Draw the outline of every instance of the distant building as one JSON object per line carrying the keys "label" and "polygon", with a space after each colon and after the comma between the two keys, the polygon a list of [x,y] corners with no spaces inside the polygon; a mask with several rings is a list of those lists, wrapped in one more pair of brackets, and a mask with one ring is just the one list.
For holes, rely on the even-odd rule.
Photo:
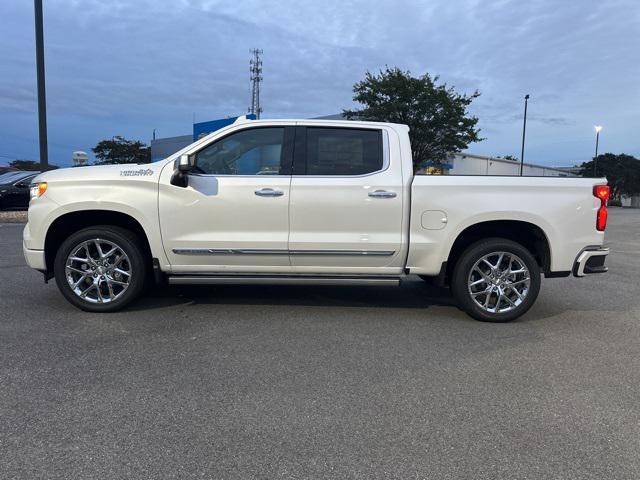
{"label": "distant building", "polygon": [[[499,175],[516,176],[520,175],[520,162],[516,160],[480,155],[463,152],[453,155],[448,171],[444,172],[453,175]],[[524,163],[523,172],[523,176],[543,176],[566,177],[574,177],[579,175],[572,172],[567,169],[563,169],[528,163]]]}
{"label": "distant building", "polygon": [[576,176],[580,176],[582,171],[582,167],[578,166],[573,166],[569,167],[556,167],[556,169],[570,173],[574,174]]}
{"label": "distant building", "polygon": [[180,135],[182,136],[168,137],[151,140],[151,161],[154,162],[168,157],[192,143],[193,143],[193,135]]}
{"label": "distant building", "polygon": [[[426,167],[418,171],[419,173],[428,174],[463,175],[520,176],[520,162],[516,160],[473,154],[466,152],[453,154],[447,162],[427,162]],[[563,169],[528,163],[525,163],[523,167],[523,176],[543,176],[566,177],[574,177],[578,175],[570,171]]]}
{"label": "distant building", "polygon": [[629,196],[627,195],[622,195],[620,199],[621,202],[621,206],[625,207],[640,208],[640,195]]}
{"label": "distant building", "polygon": [[72,163],[74,167],[87,166],[88,164],[88,156],[86,152],[82,151],[74,151],[72,155]]}
{"label": "distant building", "polygon": [[323,120],[350,120],[342,114],[340,113],[336,114],[328,115],[316,117],[312,117],[312,119]]}

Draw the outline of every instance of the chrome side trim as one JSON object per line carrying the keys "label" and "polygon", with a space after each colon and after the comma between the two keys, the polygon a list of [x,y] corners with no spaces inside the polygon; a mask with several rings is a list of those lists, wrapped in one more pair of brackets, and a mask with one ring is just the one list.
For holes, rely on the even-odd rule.
{"label": "chrome side trim", "polygon": [[325,256],[392,256],[396,251],[362,250],[289,250],[267,249],[220,249],[198,248],[176,248],[171,251],[177,255],[291,255],[314,256],[324,255]]}
{"label": "chrome side trim", "polygon": [[319,255],[334,256],[391,256],[396,253],[393,251],[362,250],[361,250],[291,250],[290,255],[313,256]]}
{"label": "chrome side trim", "polygon": [[220,249],[198,248],[178,248],[172,250],[173,253],[179,255],[289,255],[289,250],[281,250],[275,249],[271,250],[267,249]]}
{"label": "chrome side trim", "polygon": [[327,286],[348,285],[398,286],[400,283],[400,277],[324,277],[302,276],[268,276],[256,275],[252,276],[246,275],[228,276],[204,275],[182,275],[180,276],[168,276],[168,283],[174,285],[223,285],[227,284],[244,285],[323,285]]}

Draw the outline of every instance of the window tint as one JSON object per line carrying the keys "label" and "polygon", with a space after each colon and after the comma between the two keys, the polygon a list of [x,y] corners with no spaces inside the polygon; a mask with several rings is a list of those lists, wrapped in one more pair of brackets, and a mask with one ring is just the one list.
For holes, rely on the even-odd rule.
{"label": "window tint", "polygon": [[0,181],[3,183],[13,183],[17,182],[23,178],[25,178],[31,175],[35,178],[35,175],[28,172],[21,171],[19,172],[8,172],[0,176]]}
{"label": "window tint", "polygon": [[0,174],[0,183],[10,180],[13,175],[13,172],[7,172],[9,173]]}
{"label": "window tint", "polygon": [[26,185],[30,184],[32,180],[36,177],[36,175],[33,175],[29,176],[22,176],[18,178],[11,179],[15,182],[14,185],[19,184],[26,184]]}
{"label": "window tint", "polygon": [[381,130],[363,130],[343,128],[318,128],[308,127],[307,132],[306,163],[306,175],[361,175],[381,170],[382,164]]}
{"label": "window tint", "polygon": [[231,175],[280,175],[284,135],[284,127],[276,127],[274,128],[257,128],[241,131],[230,135],[208,146],[196,154],[196,166],[206,174]]}

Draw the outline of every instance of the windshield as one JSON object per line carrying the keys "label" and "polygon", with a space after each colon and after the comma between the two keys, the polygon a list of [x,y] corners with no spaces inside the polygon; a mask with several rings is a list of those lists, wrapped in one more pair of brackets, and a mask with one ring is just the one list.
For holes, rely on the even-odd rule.
{"label": "windshield", "polygon": [[37,172],[16,171],[12,172],[7,172],[1,175],[0,176],[0,183],[12,183],[18,181],[23,178],[25,178],[31,175],[36,176]]}
{"label": "windshield", "polygon": [[21,173],[22,172],[17,172],[13,171],[15,172],[7,172],[3,174],[0,175],[0,183],[2,183],[7,180],[19,173]]}
{"label": "windshield", "polygon": [[15,177],[13,177],[13,178],[9,180],[14,183],[14,184],[19,182],[21,183],[25,183],[29,182],[29,183],[37,176],[33,174],[30,175]]}

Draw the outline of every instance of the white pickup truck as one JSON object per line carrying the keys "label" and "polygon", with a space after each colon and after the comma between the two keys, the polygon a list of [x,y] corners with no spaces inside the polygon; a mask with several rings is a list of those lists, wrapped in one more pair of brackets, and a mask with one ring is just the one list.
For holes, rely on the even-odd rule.
{"label": "white pickup truck", "polygon": [[304,120],[240,120],[192,144],[171,157],[153,164],[97,166],[50,171],[39,176],[32,185],[28,224],[24,230],[24,254],[28,265],[44,273],[46,280],[54,277],[62,294],[75,306],[91,312],[117,311],[140,295],[147,280],[181,284],[261,283],[339,285],[397,285],[411,273],[450,287],[458,306],[477,320],[500,322],[512,320],[528,310],[538,295],[541,278],[604,272],[608,249],[603,247],[609,191],[605,179],[474,176],[414,176],[408,126],[386,123]]}

